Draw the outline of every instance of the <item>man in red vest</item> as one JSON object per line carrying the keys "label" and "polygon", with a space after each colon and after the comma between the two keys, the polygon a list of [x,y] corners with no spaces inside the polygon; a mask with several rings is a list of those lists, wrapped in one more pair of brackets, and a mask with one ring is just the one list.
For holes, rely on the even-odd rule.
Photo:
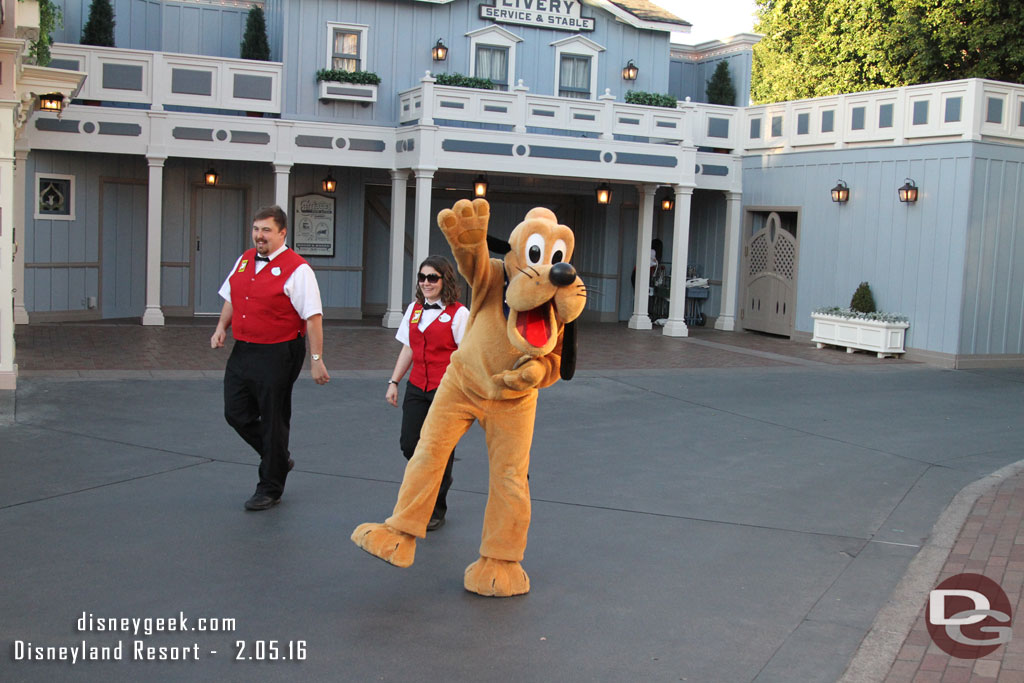
{"label": "man in red vest", "polygon": [[280,207],[272,206],[257,211],[252,227],[253,247],[240,256],[218,293],[225,299],[216,330],[211,338],[211,348],[223,347],[229,325],[236,341],[226,367],[224,384],[225,418],[242,438],[260,454],[259,481],[254,494],[244,503],[247,510],[266,510],[280,502],[288,473],[294,465],[288,450],[292,389],[304,362],[308,332],[312,376],[317,384],[326,384],[330,379],[323,360],[322,308],[319,289],[313,271],[306,261],[285,245],[288,218]]}

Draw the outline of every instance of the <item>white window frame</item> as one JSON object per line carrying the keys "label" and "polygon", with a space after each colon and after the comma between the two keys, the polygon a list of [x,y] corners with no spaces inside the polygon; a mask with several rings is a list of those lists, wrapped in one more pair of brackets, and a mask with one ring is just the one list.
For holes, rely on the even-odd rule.
{"label": "white window frame", "polygon": [[[53,173],[35,172],[34,199],[34,219],[40,220],[74,221],[76,214],[75,197],[76,191],[75,184],[75,176],[65,174]],[[49,178],[69,181],[69,215],[41,214],[39,210],[40,196],[40,182],[42,178]]]}
{"label": "white window frame", "polygon": [[470,38],[470,74],[476,77],[476,49],[478,44],[489,46],[508,48],[508,69],[507,80],[509,92],[517,85],[516,74],[516,45],[524,40],[507,30],[493,25],[464,34]]}
{"label": "white window frame", "polygon": [[327,22],[326,69],[334,69],[333,63],[334,51],[333,49],[335,32],[340,29],[348,32],[360,34],[359,43],[359,53],[360,71],[370,71],[369,65],[367,59],[367,46],[369,34],[369,26],[365,25],[336,22]]}
{"label": "white window frame", "polygon": [[597,96],[597,88],[599,64],[599,53],[606,51],[604,47],[585,37],[577,35],[552,42],[550,46],[555,47],[555,61],[553,89],[553,95],[558,96],[560,88],[560,82],[561,58],[563,53],[587,57],[591,59],[590,80],[590,95],[589,99],[594,100]]}

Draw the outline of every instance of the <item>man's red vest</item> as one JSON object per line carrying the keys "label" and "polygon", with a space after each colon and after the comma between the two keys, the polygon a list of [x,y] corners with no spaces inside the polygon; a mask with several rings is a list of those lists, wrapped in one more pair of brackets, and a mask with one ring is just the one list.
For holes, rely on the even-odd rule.
{"label": "man's red vest", "polygon": [[[431,391],[437,388],[448,365],[452,354],[458,347],[455,341],[451,325],[455,314],[463,305],[455,301],[445,308],[440,316],[427,326],[425,330],[421,331],[418,324],[423,311],[422,303],[417,301],[412,310],[409,328],[409,337],[413,358],[410,381],[413,385],[425,391]],[[442,321],[446,314],[448,320]]]}
{"label": "man's red vest", "polygon": [[270,344],[293,340],[300,335],[305,335],[306,323],[295,310],[290,299],[284,292],[284,285],[293,272],[306,261],[290,249],[285,249],[256,273],[256,249],[252,248],[243,254],[235,271],[229,280],[233,313],[231,322],[234,339],[253,343]]}

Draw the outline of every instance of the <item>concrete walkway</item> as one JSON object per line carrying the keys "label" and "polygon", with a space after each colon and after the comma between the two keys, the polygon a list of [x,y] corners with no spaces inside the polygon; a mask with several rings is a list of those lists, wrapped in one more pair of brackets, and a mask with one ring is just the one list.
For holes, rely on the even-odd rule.
{"label": "concrete walkway", "polygon": [[[384,404],[385,381],[398,349],[388,332],[371,325],[331,325],[325,355],[334,381],[321,388],[305,377],[296,385],[292,451],[297,463],[282,504],[265,513],[245,513],[241,505],[254,488],[256,458],[222,420],[220,372],[227,353],[208,350],[209,326],[184,324],[155,329],[129,325],[59,325],[18,328],[19,389],[12,423],[0,430],[0,637],[8,654],[0,658],[2,681],[84,680],[621,681],[836,681],[854,660],[849,680],[912,680],[939,666],[912,627],[923,600],[880,629],[876,618],[936,583],[922,557],[963,560],[954,511],[964,518],[991,483],[1020,481],[994,472],[1020,461],[1024,375],[1019,371],[950,371],[755,335],[697,330],[687,340],[629,331],[618,325],[583,326],[578,377],[542,391],[531,462],[533,521],[524,565],[534,586],[528,596],[506,600],[483,599],[462,590],[462,570],[476,558],[488,469],[481,431],[475,426],[459,445],[447,525],[420,544],[414,566],[397,570],[359,551],[347,538],[357,523],[384,519],[393,506],[404,463],[396,446],[401,412]],[[24,652],[54,646],[81,647],[123,647],[120,661],[27,661]],[[143,633],[99,631],[96,619],[180,617],[190,630]],[[1007,551],[1006,570],[1022,572],[1024,557],[995,530],[990,552],[974,546],[965,554]],[[1002,648],[997,672],[1011,672],[1023,638]],[[974,512],[973,528],[995,522],[993,503]],[[199,661],[141,661],[140,656],[195,655]],[[972,675],[993,673],[993,663],[971,663]],[[964,665],[948,661],[937,680]]]}

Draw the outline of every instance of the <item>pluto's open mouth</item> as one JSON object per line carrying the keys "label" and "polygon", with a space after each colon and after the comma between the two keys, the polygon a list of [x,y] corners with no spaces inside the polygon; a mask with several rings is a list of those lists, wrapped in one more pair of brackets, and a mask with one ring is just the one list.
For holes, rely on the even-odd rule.
{"label": "pluto's open mouth", "polygon": [[534,347],[543,347],[551,337],[550,320],[550,302],[546,302],[540,306],[528,311],[517,312],[515,327],[518,332],[527,343]]}

